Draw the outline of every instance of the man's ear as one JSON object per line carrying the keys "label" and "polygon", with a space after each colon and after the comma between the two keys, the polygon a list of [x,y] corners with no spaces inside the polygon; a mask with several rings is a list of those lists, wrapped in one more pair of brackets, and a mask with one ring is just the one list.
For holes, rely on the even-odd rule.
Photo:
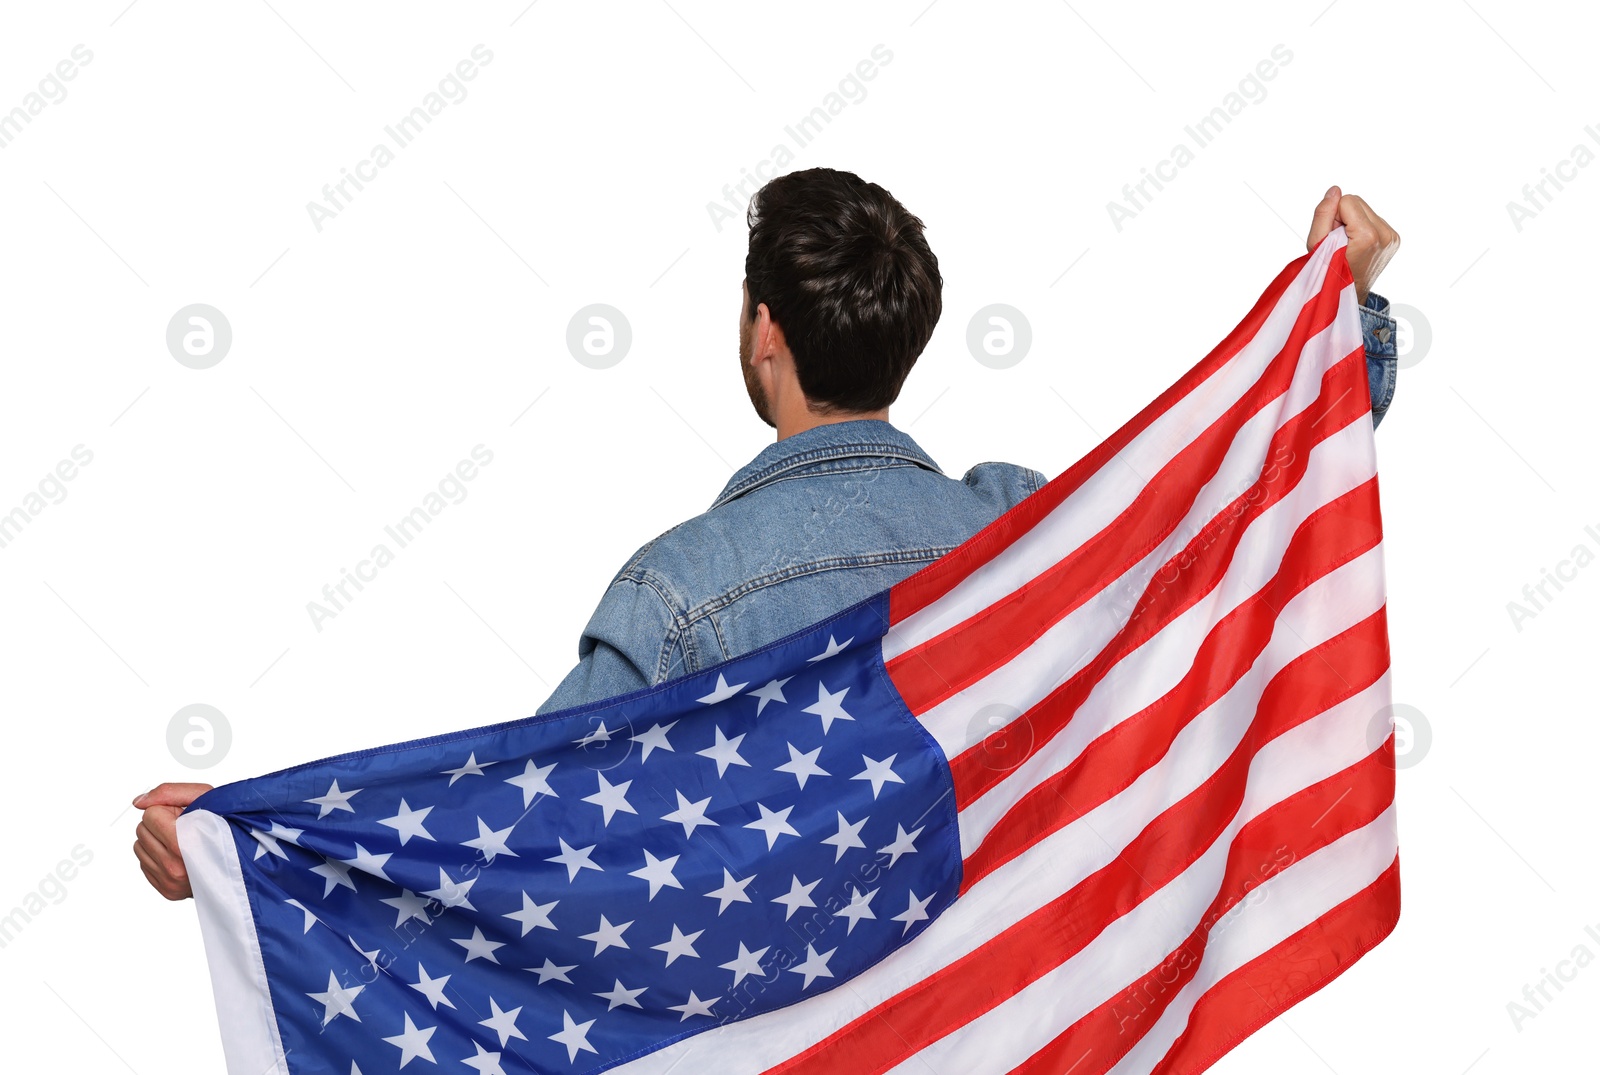
{"label": "man's ear", "polygon": [[771,316],[770,310],[764,302],[757,306],[753,358],[770,358],[778,352],[787,348],[786,339],[781,326]]}
{"label": "man's ear", "polygon": [[752,334],[752,362],[764,361],[772,356],[774,350],[772,333],[776,326],[771,317],[769,309],[765,303],[759,303],[754,312]]}

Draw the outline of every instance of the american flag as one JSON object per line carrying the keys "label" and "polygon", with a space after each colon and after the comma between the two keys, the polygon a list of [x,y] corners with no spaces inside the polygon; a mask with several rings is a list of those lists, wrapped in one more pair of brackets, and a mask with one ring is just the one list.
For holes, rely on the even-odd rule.
{"label": "american flag", "polygon": [[758,651],[642,691],[578,709],[330,758],[207,793],[179,821],[233,1075],[444,1071],[728,1075],[897,1072],[1182,1073],[1203,1071],[1244,1037],[1342,972],[1395,926],[1399,897],[1381,525],[1363,346],[1342,228],[1280,273],[1239,326],[1183,378],[1078,463],[945,557],[882,593]]}

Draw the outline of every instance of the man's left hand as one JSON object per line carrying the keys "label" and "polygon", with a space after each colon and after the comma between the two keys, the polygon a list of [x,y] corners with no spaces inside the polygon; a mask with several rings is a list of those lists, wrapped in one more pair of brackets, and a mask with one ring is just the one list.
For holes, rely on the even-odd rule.
{"label": "man's left hand", "polygon": [[1400,247],[1400,236],[1358,196],[1343,194],[1336,184],[1330,187],[1315,209],[1307,241],[1307,251],[1313,250],[1336,226],[1343,225],[1347,231],[1348,243],[1346,257],[1354,278],[1358,303],[1365,303],[1372,284]]}

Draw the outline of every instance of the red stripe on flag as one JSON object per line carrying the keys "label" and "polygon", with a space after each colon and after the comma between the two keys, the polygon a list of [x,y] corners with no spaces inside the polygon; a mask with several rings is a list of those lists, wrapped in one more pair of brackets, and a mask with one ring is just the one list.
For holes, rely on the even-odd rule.
{"label": "red stripe on flag", "polygon": [[[1286,266],[1263,293],[1240,324],[1203,359],[1117,431],[1046,486],[1007,511],[957,549],[890,588],[890,623],[896,623],[934,602],[1009,546],[1019,534],[1027,532],[1093,475],[1113,460],[1130,442],[1230,360],[1254,337],[1311,256],[1307,254]],[[1335,280],[1339,289],[1353,281],[1343,248],[1334,251],[1325,279]]]}

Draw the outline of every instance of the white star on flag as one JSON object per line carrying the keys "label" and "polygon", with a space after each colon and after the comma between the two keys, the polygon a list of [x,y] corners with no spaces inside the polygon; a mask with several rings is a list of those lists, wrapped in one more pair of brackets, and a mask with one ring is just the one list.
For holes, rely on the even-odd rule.
{"label": "white star on flag", "polygon": [[479,835],[475,840],[462,841],[462,845],[479,850],[491,865],[498,854],[517,858],[517,853],[508,847],[506,841],[516,824],[514,823],[501,830],[491,830],[481,817],[477,817],[477,824]]}
{"label": "white star on flag", "polygon": [[749,683],[742,683],[729,685],[723,675],[719,673],[717,677],[717,683],[715,689],[710,693],[697,699],[700,702],[707,704],[715,704],[734,696]]}
{"label": "white star on flag", "polygon": [[774,701],[788,703],[782,691],[783,686],[795,678],[792,676],[779,679],[775,678],[757,689],[747,692],[747,696],[752,696],[758,699],[756,714],[759,717],[768,703]]}
{"label": "white star on flag", "polygon": [[437,901],[446,909],[461,907],[471,910],[477,910],[468,898],[469,891],[479,880],[477,876],[459,883],[450,878],[441,866],[438,870],[439,876],[439,888],[426,891],[422,894]]}
{"label": "white star on flag", "polygon": [[461,1062],[466,1066],[474,1068],[482,1075],[507,1075],[501,1063],[502,1052],[485,1050],[480,1043],[472,1041],[475,1052],[475,1056],[463,1058]]}
{"label": "white star on flag", "polygon": [[835,977],[827,966],[828,961],[838,949],[832,949],[825,953],[817,953],[813,945],[807,944],[807,959],[793,967],[787,968],[791,972],[803,974],[805,979],[801,989],[808,988],[816,977]]}
{"label": "white star on flag", "polygon": [[792,876],[791,890],[784,895],[774,898],[771,902],[784,904],[786,908],[785,921],[789,920],[796,910],[806,907],[816,907],[815,902],[809,898],[811,891],[820,883],[821,879],[802,885],[797,876]]}
{"label": "white star on flag", "polygon": [[818,687],[818,701],[812,705],[804,708],[802,712],[817,715],[821,718],[824,736],[828,733],[834,720],[855,721],[854,717],[843,709],[842,702],[850,688],[846,687],[836,692],[829,692],[819,680]]}
{"label": "white star on flag", "polygon": [[664,816],[660,819],[683,824],[686,838],[690,837],[697,826],[719,826],[719,823],[707,817],[705,809],[711,800],[710,796],[691,804],[681,791],[677,791],[678,809]]}
{"label": "white star on flag", "polygon": [[596,742],[609,742],[612,734],[603,719],[597,727],[578,739],[573,741],[577,746],[587,746]]}
{"label": "white star on flag", "polygon": [[807,659],[807,664],[821,661],[834,656],[844,650],[853,641],[853,637],[847,639],[842,643],[835,642],[834,636],[830,633],[827,645],[823,652]]}
{"label": "white star on flag", "polygon": [[757,821],[749,823],[742,827],[759,830],[765,835],[769,852],[780,835],[789,835],[800,836],[799,832],[788,822],[788,816],[795,807],[789,806],[780,811],[774,812],[762,803],[757,803],[761,818]]}
{"label": "white star on flag", "polygon": [[718,912],[719,916],[734,902],[751,902],[750,898],[745,894],[744,889],[755,878],[755,874],[740,881],[734,879],[731,873],[724,868],[724,882],[722,886],[704,894],[708,897],[719,898]]}
{"label": "white star on flag", "polygon": [[852,848],[865,848],[865,843],[860,839],[859,832],[869,819],[865,817],[859,821],[852,823],[847,821],[843,813],[836,811],[839,827],[839,832],[820,841],[836,847],[835,861],[838,862],[846,851]]}
{"label": "white star on flag", "polygon": [[395,927],[399,926],[411,918],[421,919],[425,924],[432,922],[426,910],[429,902],[408,889],[403,889],[400,897],[382,898],[381,902],[397,909],[398,915]]}
{"label": "white star on flag", "polygon": [[374,854],[367,851],[360,843],[355,843],[356,854],[353,858],[340,860],[346,865],[362,872],[379,878],[385,881],[391,880],[385,871],[384,866],[392,856],[392,853]]}
{"label": "white star on flag", "polygon": [[500,963],[494,952],[499,948],[505,946],[505,942],[497,942],[488,940],[482,933],[481,928],[474,926],[473,931],[473,936],[469,938],[451,938],[454,943],[463,947],[467,953],[464,962],[470,962],[478,958],[483,958],[493,963]]}
{"label": "white star on flag", "polygon": [[884,784],[890,782],[903,784],[904,780],[892,770],[891,766],[898,756],[893,754],[881,761],[872,759],[863,753],[862,759],[866,766],[862,772],[851,778],[855,780],[867,780],[872,783],[874,800],[878,798]]}
{"label": "white star on flag", "polygon": [[675,923],[672,928],[672,935],[668,941],[652,946],[654,950],[664,951],[667,955],[666,966],[670,967],[675,960],[681,956],[686,956],[698,958],[698,952],[694,949],[693,942],[701,936],[704,930],[697,931],[691,934],[684,935]]}
{"label": "white star on flag", "polygon": [[726,738],[720,726],[715,726],[715,742],[712,746],[696,752],[700,756],[710,758],[717,763],[719,778],[723,777],[729,765],[749,766],[749,762],[739,755],[738,748],[745,735],[741,734],[730,739]]}
{"label": "white star on flag", "polygon": [[549,917],[549,912],[557,906],[559,899],[545,904],[538,904],[524,891],[522,895],[522,910],[508,913],[502,916],[518,922],[522,928],[522,936],[526,936],[533,928],[557,929]]}
{"label": "white star on flag", "polygon": [[279,841],[296,844],[304,830],[287,828],[274,820],[268,833],[252,829],[250,835],[257,840],[259,845],[255,850],[254,859],[259,859],[268,854],[287,860],[287,853],[282,850]]}
{"label": "white star on flag", "polygon": [[629,989],[623,986],[619,979],[614,979],[614,986],[609,992],[597,992],[592,994],[608,1001],[608,1011],[613,1010],[619,1006],[628,1006],[636,1008],[643,1008],[636,998],[649,987],[640,987],[633,989]]}
{"label": "white star on flag", "polygon": [[357,888],[349,876],[351,867],[340,861],[326,860],[324,862],[311,868],[311,872],[324,878],[325,885],[323,893],[323,899],[327,897],[335,887],[345,887],[354,892]]}
{"label": "white star on flag", "polygon": [[569,1063],[574,1062],[579,1051],[598,1052],[587,1041],[587,1031],[597,1020],[591,1019],[581,1023],[576,1023],[568,1012],[563,1010],[563,1031],[549,1035],[548,1038],[566,1046],[569,1054]]}
{"label": "white star on flag", "polygon": [[557,764],[553,762],[544,766],[537,766],[531,759],[526,762],[525,771],[521,774],[508,779],[504,782],[519,787],[523,793],[523,808],[530,807],[540,794],[554,798],[559,796],[549,784],[548,777]]}
{"label": "white star on flag", "polygon": [[337,810],[354,813],[354,809],[349,803],[350,798],[359,793],[363,789],[354,789],[347,791],[340,791],[338,780],[334,779],[329,790],[325,795],[303,800],[307,803],[319,806],[318,820]]}
{"label": "white star on flag", "polygon": [[933,893],[925,898],[918,898],[914,891],[909,893],[910,899],[908,909],[900,914],[892,917],[891,921],[900,921],[904,923],[902,935],[909,931],[910,927],[917,922],[926,920],[930,917],[926,911],[933,898]]}
{"label": "white star on flag", "polygon": [[682,1012],[680,1023],[695,1015],[712,1015],[712,1007],[720,998],[702,1000],[691,990],[687,1001],[681,1005],[668,1006],[668,1010],[675,1010]]}
{"label": "white star on flag", "polygon": [[354,950],[363,956],[374,971],[380,970],[379,959],[382,949],[376,948],[370,951],[363,950],[353,937],[346,938]]}
{"label": "white star on flag", "polygon": [[451,778],[448,786],[452,786],[464,776],[473,775],[485,775],[483,770],[487,767],[496,764],[495,762],[477,763],[474,753],[469,753],[469,759],[459,767],[442,771],[440,775],[449,775]]}
{"label": "white star on flag", "polygon": [[630,948],[622,936],[623,932],[632,925],[632,921],[615,924],[611,923],[603,913],[596,930],[588,934],[579,935],[579,939],[593,941],[595,945],[594,955],[597,956],[610,947]]}
{"label": "white star on flag", "polygon": [[573,848],[562,838],[557,837],[561,850],[561,854],[549,857],[545,861],[561,863],[568,868],[569,882],[575,879],[580,869],[589,869],[604,872],[601,867],[591,861],[589,854],[596,845],[592,845],[582,848]]}
{"label": "white star on flag", "polygon": [[625,797],[632,781],[631,779],[612,786],[603,773],[597,773],[599,789],[592,795],[585,797],[582,801],[600,806],[604,815],[602,825],[608,825],[614,814],[620,811],[632,814],[638,813]]}
{"label": "white star on flag", "polygon": [[452,1001],[443,994],[451,975],[446,975],[436,978],[430,976],[425,967],[419,962],[418,966],[419,980],[409,985],[427,998],[432,1008],[436,1010],[442,1005],[451,1008],[456,1007]]}
{"label": "white star on flag", "polygon": [[322,1024],[325,1027],[334,1019],[342,1015],[346,1016],[359,1023],[361,1017],[354,1011],[353,1002],[365,987],[360,985],[347,988],[341,987],[334,972],[330,971],[327,990],[322,993],[306,993],[310,998],[324,1005]]}
{"label": "white star on flag", "polygon": [[511,1038],[527,1040],[526,1036],[516,1027],[516,1020],[522,1010],[521,1006],[506,1011],[501,1009],[496,1000],[490,997],[491,1018],[479,1021],[479,1025],[488,1027],[499,1036],[499,1044],[503,1050]]}
{"label": "white star on flag", "polygon": [[889,844],[878,849],[878,854],[891,854],[890,860],[885,868],[892,867],[903,854],[916,853],[917,849],[913,845],[913,841],[924,831],[922,826],[908,834],[901,825],[897,824],[897,838]]}
{"label": "white star on flag", "polygon": [[786,763],[776,767],[776,771],[791,773],[796,777],[800,788],[804,788],[809,777],[816,775],[831,775],[815,763],[822,748],[818,747],[807,753],[800,752],[791,742],[787,746],[791,759]]}
{"label": "white star on flag", "polygon": [[547,956],[543,965],[538,968],[525,968],[529,971],[539,975],[539,984],[543,984],[549,980],[554,979],[568,984],[572,984],[567,972],[574,970],[578,965],[558,966]]}
{"label": "white star on flag", "polygon": [[849,904],[838,912],[838,917],[848,918],[847,935],[852,932],[855,925],[862,919],[876,919],[876,915],[868,906],[873,897],[878,893],[877,889],[871,890],[863,895],[858,888],[851,886],[851,899]]}
{"label": "white star on flag", "polygon": [[309,932],[312,925],[319,921],[316,915],[312,912],[298,899],[286,899],[285,903],[300,910],[304,914],[303,934]]}
{"label": "white star on flag", "polygon": [[667,733],[675,726],[677,720],[663,725],[657,721],[649,730],[633,735],[630,740],[641,744],[641,762],[647,761],[652,751],[658,749],[670,752],[675,752],[667,738]]}
{"label": "white star on flag", "polygon": [[732,961],[718,965],[722,969],[734,971],[733,985],[737,986],[743,978],[751,974],[764,977],[765,973],[759,962],[771,946],[763,947],[753,952],[748,950],[742,940],[738,945],[738,955]]}
{"label": "white star on flag", "polygon": [[379,824],[393,828],[397,831],[401,845],[405,846],[413,836],[431,840],[435,838],[424,828],[424,821],[433,808],[429,806],[417,811],[410,808],[406,800],[402,797],[398,812],[395,816],[380,820]]}
{"label": "white star on flag", "polygon": [[649,883],[650,889],[647,899],[652,900],[663,886],[682,889],[682,885],[673,874],[673,868],[680,856],[674,855],[664,859],[659,859],[647,849],[643,851],[645,858],[645,865],[639,869],[630,872],[629,876],[641,878]]}
{"label": "white star on flag", "polygon": [[404,1030],[402,1034],[382,1039],[402,1049],[399,1067],[403,1069],[411,1060],[419,1057],[431,1063],[437,1063],[427,1043],[437,1027],[419,1028],[414,1025],[408,1012],[404,1016]]}

